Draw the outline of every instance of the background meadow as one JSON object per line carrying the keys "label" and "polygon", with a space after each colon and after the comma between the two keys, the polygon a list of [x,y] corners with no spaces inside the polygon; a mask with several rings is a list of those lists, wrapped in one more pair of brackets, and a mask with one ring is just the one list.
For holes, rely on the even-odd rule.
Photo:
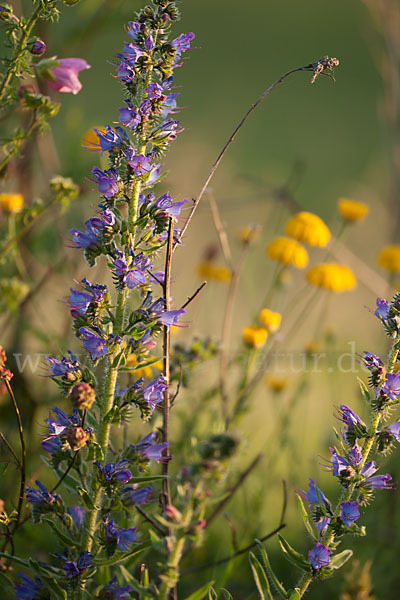
{"label": "background meadow", "polygon": [[[345,403],[366,416],[356,377],[368,378],[357,357],[364,349],[385,356],[389,344],[373,314],[377,295],[390,298],[400,284],[400,274],[391,275],[376,263],[381,247],[399,242],[399,77],[396,73],[400,58],[399,8],[391,1],[338,0],[334,3],[288,0],[278,2],[226,0],[193,2],[181,2],[182,17],[174,32],[194,31],[196,36],[190,56],[176,75],[182,131],[166,160],[168,174],[162,185],[177,200],[195,197],[218,153],[240,119],[265,88],[287,70],[307,64],[327,54],[339,58],[335,84],[325,76],[310,86],[310,73],[295,73],[273,91],[241,130],[212,181],[209,196],[216,202],[236,265],[244,247],[237,234],[244,225],[259,224],[260,234],[250,245],[236,292],[229,355],[236,358],[227,385],[236,383],[245,358],[242,339],[242,328],[254,323],[277,273],[276,263],[266,255],[265,248],[274,237],[284,234],[285,222],[300,209],[317,213],[340,239],[324,248],[309,248],[310,266],[331,258],[349,265],[357,279],[357,289],[344,293],[317,292],[306,283],[303,270],[287,269],[269,299],[268,307],[282,313],[282,326],[275,338],[281,357],[273,356],[240,421],[231,427],[241,445],[225,477],[231,487],[257,455],[261,458],[208,531],[207,541],[182,565],[181,598],[211,579],[229,589],[235,599],[258,598],[245,553],[225,564],[193,570],[233,554],[274,529],[286,504],[284,536],[300,551],[307,548],[294,491],[305,488],[311,476],[328,496],[337,494],[331,476],[320,465],[333,441],[334,407]],[[90,270],[77,252],[68,247],[68,228],[77,227],[93,213],[98,200],[88,176],[93,164],[104,166],[98,153],[89,153],[81,144],[90,129],[115,121],[122,91],[110,61],[122,45],[124,25],[143,4],[135,0],[82,0],[76,7],[61,7],[60,24],[44,25],[40,35],[46,42],[49,56],[84,58],[93,68],[80,74],[83,87],[79,95],[63,94],[60,112],[51,122],[51,131],[29,145],[20,161],[12,165],[0,191],[22,193],[28,206],[36,197],[46,198],[49,177],[57,173],[73,179],[79,186],[79,195],[65,210],[49,209],[18,245],[17,269],[7,261],[0,265],[1,310],[0,317],[1,344],[7,349],[16,397],[20,404],[27,438],[29,473],[41,474],[40,444],[41,423],[58,400],[56,387],[43,376],[43,357],[79,348],[72,334],[69,311],[60,299],[67,297],[74,280],[102,281],[107,272],[101,260]],[[227,268],[206,194],[173,261],[173,295],[178,309],[206,278],[207,285],[189,306],[183,327],[174,329],[172,343],[191,343],[194,337],[220,342],[229,282],[204,271],[204,262]],[[307,597],[349,600],[395,599],[400,582],[396,566],[399,549],[399,492],[379,492],[372,507],[362,518],[369,535],[347,541],[360,564],[350,561],[333,579],[313,585]],[[172,472],[196,459],[196,445],[203,439],[222,430],[219,395],[205,393],[218,384],[218,356],[213,356],[194,369],[190,387],[181,389],[172,414]],[[25,556],[40,544],[44,558],[52,550],[52,539],[28,522],[15,544]],[[367,203],[370,209],[367,218],[344,229],[336,204],[341,196]],[[14,466],[7,464],[7,450],[0,445],[4,471],[0,484],[0,499],[15,494]],[[266,543],[269,555],[281,579],[294,579],[274,537]],[[17,440],[14,417],[5,394],[0,399],[1,429],[9,439]],[[397,453],[385,460],[382,469],[400,481]],[[131,423],[136,438],[146,434],[147,428],[136,420]],[[3,211],[0,223],[4,236],[9,223]],[[11,2],[16,13],[27,3]],[[217,499],[218,484],[210,484]],[[18,372],[16,359],[26,366]]]}

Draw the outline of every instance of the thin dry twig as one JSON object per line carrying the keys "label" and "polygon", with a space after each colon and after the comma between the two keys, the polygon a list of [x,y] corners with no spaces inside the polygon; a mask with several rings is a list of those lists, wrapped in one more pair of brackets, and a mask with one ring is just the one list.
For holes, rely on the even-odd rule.
{"label": "thin dry twig", "polygon": [[[253,105],[249,109],[243,117],[225,144],[207,176],[199,193],[192,207],[188,217],[182,229],[179,239],[180,241],[185,233],[196,210],[198,205],[202,198],[224,155],[234,140],[237,134],[247,120],[260,103],[264,100],[271,91],[276,87],[287,77],[295,72],[304,71],[312,71],[313,75],[312,84],[319,74],[326,75],[325,70],[332,71],[333,67],[337,66],[340,62],[335,58],[324,57],[314,62],[312,62],[305,66],[292,69],[286,72],[267,88]],[[173,249],[176,249],[178,242],[176,242]]]}
{"label": "thin dry twig", "polygon": [[215,508],[211,515],[207,518],[206,523],[207,528],[223,510],[228,502],[229,502],[237,491],[243,484],[246,479],[254,469],[262,458],[262,454],[258,454],[254,459],[247,468],[240,475],[237,481],[234,486],[230,489],[225,497]]}
{"label": "thin dry twig", "polygon": [[215,227],[220,243],[221,249],[224,256],[225,261],[231,272],[233,272],[233,262],[228,237],[227,235],[221,219],[217,203],[210,189],[207,189],[207,196],[209,203]]}
{"label": "thin dry twig", "polygon": [[181,309],[183,309],[187,307],[195,298],[200,292],[207,284],[207,281],[204,281],[197,289],[192,296],[190,296],[187,300],[181,307]]}

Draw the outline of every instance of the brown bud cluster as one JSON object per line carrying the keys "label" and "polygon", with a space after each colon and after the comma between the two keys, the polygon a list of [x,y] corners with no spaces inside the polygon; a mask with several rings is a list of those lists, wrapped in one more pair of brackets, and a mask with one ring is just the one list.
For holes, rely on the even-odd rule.
{"label": "brown bud cluster", "polygon": [[91,408],[96,398],[96,394],[94,389],[88,384],[84,382],[80,382],[73,387],[70,394],[71,401],[73,406],[78,409],[82,410]]}
{"label": "brown bud cluster", "polygon": [[70,446],[73,451],[79,450],[85,446],[89,438],[89,434],[81,427],[74,427],[67,430],[65,437]]}

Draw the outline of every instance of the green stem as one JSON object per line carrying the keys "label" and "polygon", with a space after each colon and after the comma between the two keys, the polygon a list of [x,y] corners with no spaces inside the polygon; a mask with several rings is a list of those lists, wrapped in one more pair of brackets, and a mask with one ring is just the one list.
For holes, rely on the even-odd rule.
{"label": "green stem", "polygon": [[34,111],[33,115],[32,122],[26,129],[21,137],[12,141],[12,148],[0,163],[0,174],[4,168],[12,157],[16,154],[19,149],[30,135],[39,125],[37,118],[36,111]]}
{"label": "green stem", "polygon": [[40,3],[32,14],[25,27],[23,33],[17,46],[14,59],[10,63],[10,65],[0,86],[0,102],[2,101],[8,86],[11,81],[13,76],[18,72],[25,48],[26,42],[36,22],[41,15],[43,7]]}

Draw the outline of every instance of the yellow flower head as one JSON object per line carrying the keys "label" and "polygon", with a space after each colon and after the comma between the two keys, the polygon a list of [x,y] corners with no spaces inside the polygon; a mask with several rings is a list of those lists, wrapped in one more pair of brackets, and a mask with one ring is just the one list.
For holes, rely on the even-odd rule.
{"label": "yellow flower head", "polygon": [[223,266],[216,265],[210,261],[203,261],[197,266],[196,271],[200,277],[205,279],[219,281],[224,282],[228,282],[231,278],[231,272],[227,267]]}
{"label": "yellow flower head", "polygon": [[290,218],[285,227],[286,234],[311,246],[325,247],[330,239],[330,232],[328,228],[321,218],[314,214],[309,212],[303,211]]}
{"label": "yellow flower head", "polygon": [[307,280],[310,284],[336,292],[340,292],[353,289],[356,285],[356,280],[352,271],[347,267],[343,265],[333,263],[331,264],[324,263],[315,266],[308,271],[306,275]]}
{"label": "yellow flower head", "polygon": [[1,193],[0,196],[0,205],[2,209],[6,212],[15,213],[21,211],[24,203],[23,195],[19,194]]}
{"label": "yellow flower head", "polygon": [[247,225],[239,228],[237,232],[237,239],[243,243],[253,242],[259,239],[260,235],[260,231],[261,229],[260,225]]}
{"label": "yellow flower head", "polygon": [[271,258],[286,265],[291,264],[300,269],[306,267],[308,263],[308,255],[306,249],[295,240],[284,237],[275,238],[267,247],[266,250],[267,255]]}
{"label": "yellow flower head", "polygon": [[[133,372],[138,378],[142,377],[148,380],[152,375],[152,369],[162,370],[163,366],[162,361],[157,361],[149,365],[137,368]],[[137,358],[136,354],[132,354],[127,357],[126,364],[127,367],[134,367],[139,364]],[[146,362],[152,361],[154,357],[148,356],[145,361]]]}
{"label": "yellow flower head", "polygon": [[[100,152],[101,149],[99,145],[99,139],[97,134],[93,129],[89,129],[91,130],[86,131],[81,140],[81,144],[87,151],[92,152]],[[101,127],[96,128],[102,133],[106,132],[105,128]]]}
{"label": "yellow flower head", "polygon": [[268,335],[268,330],[262,327],[251,326],[243,327],[242,335],[243,341],[248,345],[252,347],[259,348],[265,345]]}
{"label": "yellow flower head", "polygon": [[285,390],[288,387],[289,383],[289,379],[286,377],[281,377],[274,375],[270,375],[266,377],[265,378],[265,382],[268,387],[275,393],[278,394]]}
{"label": "yellow flower head", "polygon": [[269,332],[274,333],[279,329],[281,322],[282,317],[280,313],[274,312],[267,308],[265,308],[260,312],[259,319],[263,325],[267,328]]}
{"label": "yellow flower head", "polygon": [[337,205],[338,212],[342,216],[344,220],[350,222],[354,222],[362,219],[368,214],[369,210],[369,206],[362,202],[357,201],[346,198],[339,198]]}
{"label": "yellow flower head", "polygon": [[391,272],[400,272],[400,245],[389,245],[382,248],[378,255],[377,260],[378,264],[383,268]]}

